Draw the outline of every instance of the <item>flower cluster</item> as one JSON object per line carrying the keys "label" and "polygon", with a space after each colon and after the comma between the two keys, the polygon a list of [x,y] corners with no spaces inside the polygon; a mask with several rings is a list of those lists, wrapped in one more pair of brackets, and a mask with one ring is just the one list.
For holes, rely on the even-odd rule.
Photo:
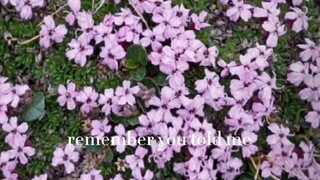
{"label": "flower cluster", "polygon": [[[239,20],[239,18],[246,22],[253,17],[260,19],[262,22],[262,29],[266,32],[267,36],[266,45],[273,48],[277,46],[278,41],[279,37],[284,35],[286,32],[286,28],[284,24],[280,20],[280,7],[282,4],[286,4],[286,2],[281,0],[265,1],[261,1],[262,7],[256,7],[249,4],[245,4],[243,0],[232,0],[231,7],[227,10],[226,14],[230,20],[235,22]],[[288,23],[288,27],[292,27],[292,30],[297,33],[303,30],[308,30],[308,22],[309,18],[307,16],[307,7],[301,7],[303,0],[293,0],[293,6],[289,8],[291,11],[285,13],[284,20]],[[219,0],[223,5],[227,5],[230,0]]]}
{"label": "flower cluster", "polygon": [[[102,23],[95,25],[91,13],[80,10],[80,2],[74,1],[69,1],[69,5],[72,12],[67,17],[66,21],[70,24],[78,24],[82,33],[77,39],[73,39],[69,44],[70,49],[66,54],[69,60],[74,60],[76,64],[84,66],[89,58],[93,55],[94,49],[98,46],[101,51],[99,54],[99,58],[102,64],[107,66],[111,69],[115,70],[119,69],[119,65],[124,59],[126,55],[125,50],[130,43],[142,45],[144,47],[151,47],[152,51],[152,63],[156,65],[161,65],[160,69],[168,74],[178,74],[178,76],[189,68],[188,62],[196,63],[201,62],[202,65],[209,65],[214,63],[217,52],[215,47],[208,49],[200,41],[195,39],[195,35],[193,31],[186,31],[186,27],[191,26],[199,30],[209,25],[203,21],[207,13],[203,12],[200,15],[192,14],[189,19],[189,10],[182,5],[171,7],[171,2],[154,1],[146,2],[134,1],[134,5],[136,6],[140,13],[152,14],[152,22],[157,24],[151,31],[148,27],[144,31],[140,16],[135,16],[129,8],[122,8],[120,12],[113,15],[106,15]],[[176,46],[162,46],[163,42],[169,39],[172,39],[171,43]],[[159,62],[159,57],[165,57],[166,61]],[[174,58],[178,58],[174,64]],[[188,52],[185,54],[182,52]]]}
{"label": "flower cluster", "polygon": [[[264,178],[273,177],[281,177],[282,172],[287,172],[289,176],[305,179],[309,177],[316,177],[319,167],[313,156],[314,150],[312,142],[301,142],[299,148],[289,140],[290,134],[289,128],[273,123],[268,124],[269,134],[266,140],[271,149],[268,153],[258,156],[259,149],[257,143],[259,130],[265,125],[264,119],[276,111],[274,91],[278,89],[276,85],[276,77],[271,68],[273,51],[273,47],[277,46],[278,38],[286,33],[285,26],[279,19],[281,1],[262,2],[262,8],[246,4],[242,1],[232,1],[232,7],[226,12],[231,21],[236,21],[240,18],[247,22],[251,17],[261,18],[262,22],[262,28],[268,35],[266,45],[257,44],[239,56],[239,62],[233,61],[216,60],[218,56],[218,49],[214,46],[207,48],[201,41],[196,38],[195,31],[209,26],[204,22],[206,13],[202,12],[198,15],[190,14],[190,10],[182,6],[172,6],[171,1],[148,1],[132,1],[136,11],[137,15],[127,8],[122,8],[120,12],[114,15],[108,14],[100,24],[94,25],[92,14],[81,10],[80,2],[74,1],[68,5],[72,11],[67,17],[66,21],[71,25],[77,24],[82,32],[78,38],[71,41],[66,56],[83,67],[94,54],[96,49],[102,50],[98,53],[101,64],[108,66],[111,70],[118,70],[126,59],[126,49],[132,44],[138,44],[147,49],[149,62],[167,75],[168,85],[160,89],[159,96],[140,83],[132,88],[131,81],[124,80],[122,86],[115,89],[105,89],[104,94],[99,94],[91,87],[85,87],[83,91],[77,91],[75,83],[68,83],[67,87],[60,85],[58,101],[61,107],[67,105],[67,109],[72,110],[79,104],[82,114],[86,116],[95,110],[99,110],[104,113],[104,117],[91,120],[90,135],[100,138],[106,135],[110,136],[124,137],[129,133],[134,137],[160,137],[164,139],[173,139],[178,136],[186,137],[186,145],[180,145],[171,140],[169,144],[163,144],[155,140],[151,140],[151,147],[131,146],[136,149],[133,154],[124,156],[126,165],[117,169],[121,171],[126,168],[130,169],[135,179],[152,179],[154,175],[147,164],[154,163],[161,169],[165,167],[167,163],[174,161],[174,154],[182,154],[186,155],[184,162],[173,162],[173,169],[176,173],[191,179],[215,179],[219,177],[226,179],[235,179],[241,172],[244,158],[258,157],[260,164],[254,168],[261,168],[261,174]],[[212,109],[217,112],[226,110],[227,114],[224,120],[227,131],[220,145],[211,146],[205,143],[208,139],[207,132],[213,136],[219,132],[205,113],[206,108]],[[286,13],[285,19],[293,22],[293,31],[298,32],[307,28],[308,20],[306,13],[299,8],[302,2],[294,1],[291,11]],[[109,116],[135,116],[139,108],[135,103],[142,100],[147,111],[139,115],[139,124],[129,129],[121,124],[114,125],[110,120]],[[195,81],[195,90],[198,94],[193,94],[186,84],[183,74],[189,70],[191,66],[204,66],[204,78]],[[251,137],[248,144],[228,145],[228,139],[233,133],[243,137]],[[306,62],[312,57],[316,59],[318,51],[304,44],[304,58]],[[314,100],[318,95],[314,87],[318,84],[313,80],[313,86],[306,90],[304,97]],[[308,72],[299,66],[297,72],[291,76],[293,80],[302,82],[304,78],[299,74]],[[124,153],[127,147],[117,144],[116,151],[120,154]],[[197,147],[191,142],[193,135],[202,140]],[[143,19],[143,15],[148,15],[153,28]],[[297,148],[302,149],[303,158],[293,150]],[[65,165],[65,169],[70,172],[74,168]],[[99,171],[94,169],[90,172],[99,176]],[[121,173],[114,179],[122,179]],[[235,155],[240,150],[242,157]],[[314,173],[304,173],[305,169]],[[223,1],[225,6],[229,1]],[[314,51],[311,56],[309,51]]]}
{"label": "flower cluster", "polygon": [[300,142],[299,146],[295,146],[288,138],[290,136],[290,129],[281,125],[272,123],[267,127],[273,134],[269,135],[266,140],[271,149],[267,156],[261,158],[265,159],[261,164],[260,168],[262,177],[267,178],[276,176],[281,177],[282,172],[287,172],[289,175],[289,177],[295,177],[299,179],[312,179],[320,175],[320,164],[316,160],[314,156],[315,150],[315,145],[311,142]]}
{"label": "flower cluster", "polygon": [[13,6],[17,12],[19,12],[21,19],[26,20],[28,20],[32,18],[33,14],[33,10],[39,8],[44,7],[45,3],[45,1],[43,0],[1,0],[1,3],[5,4],[3,5]]}
{"label": "flower cluster", "polygon": [[31,144],[27,138],[28,125],[26,122],[18,123],[18,118],[14,116],[11,117],[11,112],[18,107],[19,103],[23,100],[29,89],[27,85],[18,84],[14,85],[8,82],[6,77],[0,76],[0,129],[5,135],[5,142],[9,145],[10,149],[6,151],[2,151],[0,155],[0,167],[4,177],[7,179],[17,179],[18,177],[15,171],[16,167],[20,164],[24,165],[28,163],[28,157],[35,155],[35,149],[29,145]]}
{"label": "flower cluster", "polygon": [[41,25],[40,36],[40,45],[45,48],[49,48],[49,47],[53,42],[60,43],[62,42],[64,38],[67,33],[67,29],[66,29],[65,25],[59,25],[56,27],[54,20],[52,16],[45,16],[43,20],[43,25]]}
{"label": "flower cluster", "polygon": [[131,114],[125,115],[130,111],[129,109],[135,108],[136,101],[135,96],[138,96],[138,93],[140,90],[139,86],[135,86],[131,87],[131,81],[123,81],[123,86],[115,89],[105,89],[104,94],[99,94],[95,91],[93,87],[88,86],[83,88],[81,91],[77,91],[76,85],[72,82],[68,83],[67,87],[60,85],[58,89],[59,96],[58,101],[60,106],[65,106],[66,104],[68,110],[74,110],[79,103],[81,112],[85,115],[89,113],[95,108],[101,107],[101,112],[105,113],[105,115],[109,115],[112,112],[119,116],[130,116]]}
{"label": "flower cluster", "polygon": [[[86,86],[81,89],[71,81],[64,85],[59,85],[57,103],[71,111],[79,109],[83,117],[89,119],[87,135],[101,139],[106,135],[121,139],[129,134],[134,138],[150,139],[150,146],[116,144],[114,152],[121,156],[116,163],[118,174],[112,178],[118,180],[127,178],[123,172],[129,172],[134,180],[150,180],[156,177],[154,169],[163,169],[170,163],[174,172],[188,179],[235,179],[243,172],[246,160],[250,159],[255,169],[264,178],[280,179],[284,173],[299,179],[316,179],[320,174],[320,165],[315,158],[315,145],[310,141],[302,141],[295,144],[291,139],[290,129],[281,124],[265,121],[276,109],[274,92],[279,89],[276,85],[276,76],[272,68],[274,50],[280,37],[286,33],[286,26],[281,19],[296,33],[308,29],[307,9],[302,6],[304,0],[293,0],[283,18],[279,17],[281,13],[280,7],[287,3],[283,0],[263,1],[260,8],[240,0],[220,0],[221,4],[229,8],[226,13],[230,21],[237,22],[240,18],[247,23],[252,17],[260,19],[261,27],[267,36],[265,45],[257,43],[239,54],[237,59],[218,59],[219,53],[217,46],[208,47],[197,38],[196,31],[210,26],[205,20],[207,13],[203,11],[198,14],[193,13],[182,5],[173,5],[170,0],[130,0],[130,7],[122,8],[117,14],[107,14],[101,22],[95,23],[93,13],[82,9],[80,0],[68,0],[67,4],[70,10],[65,18],[66,23],[77,28],[76,37],[69,42],[66,57],[82,67],[86,66],[87,62],[97,59],[103,65],[112,70],[118,70],[127,63],[127,50],[131,45],[140,45],[148,55],[148,65],[156,68],[167,76],[167,83],[156,89],[149,89],[143,83],[124,79],[122,86],[105,89],[103,93],[98,93],[93,86]],[[28,157],[35,155],[35,150],[27,139],[28,123],[18,123],[18,118],[10,115],[11,109],[17,108],[20,101],[29,89],[27,85],[13,85],[7,82],[7,78],[0,77],[0,126],[5,135],[5,141],[12,149],[0,153],[0,167],[6,179],[18,179],[15,168],[19,164],[28,164]],[[315,128],[319,128],[320,118],[320,47],[307,38],[305,44],[297,45],[302,51],[300,55],[301,60],[289,66],[288,81],[303,88],[299,94],[302,99],[311,103],[312,109],[304,118]],[[71,144],[56,147],[50,164],[55,167],[62,165],[66,175],[76,171],[77,162],[81,161],[81,148]],[[54,43],[61,43],[67,33],[65,25],[56,25],[52,16],[45,16],[40,31],[40,46],[48,48]],[[23,19],[31,19],[33,8],[44,6],[44,2],[40,0],[0,0],[5,4],[14,6]],[[192,67],[198,67],[203,75],[194,81],[194,86],[189,87],[184,76]],[[103,179],[101,171],[95,167],[80,175],[80,180]],[[251,138],[247,144],[230,144],[228,139],[233,135]],[[139,121],[129,125],[113,120],[118,117],[128,119],[134,117]],[[205,111],[207,111],[226,114],[220,123]],[[221,142],[216,144],[207,143],[214,137],[220,135],[220,126],[223,126]],[[262,129],[265,139],[263,145],[266,149],[259,149],[258,137]],[[47,180],[48,174],[33,177],[33,180]],[[168,143],[161,143],[159,139],[166,139]],[[175,159],[179,155],[183,155],[183,160]],[[117,5],[121,0],[114,0]],[[197,139],[196,145],[193,138]]]}
{"label": "flower cluster", "polygon": [[317,46],[312,40],[305,38],[306,44],[299,44],[298,46],[302,51],[300,55],[301,60],[291,64],[289,67],[289,71],[287,77],[289,82],[290,82],[296,86],[302,87],[302,89],[299,93],[300,98],[310,103],[313,109],[306,114],[305,120],[310,123],[313,128],[318,128],[320,121],[320,46]]}

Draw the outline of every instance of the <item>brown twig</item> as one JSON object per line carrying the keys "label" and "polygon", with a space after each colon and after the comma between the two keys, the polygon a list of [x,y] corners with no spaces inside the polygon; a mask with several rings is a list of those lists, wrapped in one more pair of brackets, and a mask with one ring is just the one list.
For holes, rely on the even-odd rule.
{"label": "brown twig", "polygon": [[143,16],[139,11],[132,1],[133,0],[129,0],[129,4],[132,6],[135,11],[139,16],[144,23],[147,29],[150,29],[147,22],[144,18]]}
{"label": "brown twig", "polygon": [[[32,42],[40,37],[40,35],[37,35],[31,38],[32,39],[25,40],[21,42],[19,42],[20,45],[24,45]],[[63,8],[67,6],[67,3],[65,4],[56,10],[56,11],[51,14],[51,16],[53,16],[59,13]],[[42,21],[36,26],[40,26],[43,22],[43,19]]]}
{"label": "brown twig", "polygon": [[37,35],[32,38],[18,43],[21,45],[24,45],[30,43],[35,40],[39,38],[40,36],[41,35]]}
{"label": "brown twig", "polygon": [[[50,15],[53,16],[55,16],[57,14],[61,11],[63,11],[61,10],[69,4],[66,3],[63,5]],[[40,26],[43,22],[43,19],[42,21],[36,26]]]}
{"label": "brown twig", "polygon": [[[249,157],[250,160],[256,171],[256,173],[254,179],[257,180],[258,178],[259,173],[260,169],[261,161],[262,158],[266,156],[262,155],[257,158],[259,158],[258,161],[258,165],[256,164],[254,159],[251,157]],[[270,176],[275,180],[280,180],[280,179],[272,174]]]}
{"label": "brown twig", "polygon": [[95,9],[95,0],[92,0],[92,11],[90,12],[94,13]]}
{"label": "brown twig", "polygon": [[255,176],[254,177],[255,180],[257,180],[259,175],[261,162],[261,156],[260,158],[259,156],[258,163]]}

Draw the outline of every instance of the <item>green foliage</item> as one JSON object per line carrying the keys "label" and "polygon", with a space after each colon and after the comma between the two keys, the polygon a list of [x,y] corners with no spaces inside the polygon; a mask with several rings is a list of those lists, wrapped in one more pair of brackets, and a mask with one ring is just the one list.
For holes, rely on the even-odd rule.
{"label": "green foliage", "polygon": [[125,117],[112,116],[108,118],[110,119],[108,120],[110,120],[115,123],[117,124],[121,124],[125,126],[126,127],[130,126],[134,126],[138,124],[139,124],[139,120],[137,116]]}
{"label": "green foliage", "polygon": [[127,52],[126,61],[127,59],[126,65],[128,69],[132,69],[130,71],[130,76],[133,80],[138,81],[142,81],[146,74],[146,66],[148,62],[147,52],[146,51],[142,46],[138,45],[133,45],[128,48]]}
{"label": "green foliage", "polygon": [[133,61],[134,64],[140,66],[145,66],[148,62],[148,56],[146,51],[142,46],[138,45],[133,45],[128,48],[127,53],[126,59],[129,61]]}
{"label": "green foliage", "polygon": [[140,67],[138,68],[137,68],[133,70],[130,71],[130,76],[133,80],[138,81],[144,80],[143,79],[145,76],[146,72],[146,68],[144,67]]}
{"label": "green foliage", "polygon": [[173,0],[173,3],[178,5],[182,4],[187,8],[191,9],[194,12],[198,13],[204,10],[206,10],[208,5],[209,5],[209,1],[205,0],[195,0],[197,1],[193,0]]}
{"label": "green foliage", "polygon": [[38,92],[34,94],[32,98],[32,102],[25,110],[23,114],[23,118],[24,120],[29,122],[32,121],[39,119],[40,119],[44,116],[45,112],[45,101],[43,93],[39,92]]}
{"label": "green foliage", "polygon": [[114,159],[114,152],[113,154],[112,150],[108,149],[106,152],[106,155],[104,160],[105,162],[104,161],[105,165],[107,165],[111,164]]}

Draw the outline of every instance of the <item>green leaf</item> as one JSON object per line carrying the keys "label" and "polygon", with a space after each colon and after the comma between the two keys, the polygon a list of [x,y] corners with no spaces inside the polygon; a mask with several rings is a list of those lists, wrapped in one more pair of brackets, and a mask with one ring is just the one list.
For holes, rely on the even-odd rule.
{"label": "green leaf", "polygon": [[40,119],[44,116],[45,112],[45,102],[44,95],[42,92],[38,92],[36,93],[35,93],[32,99],[32,103],[28,106],[26,108],[23,113],[23,116],[24,120],[30,122],[35,120]]}
{"label": "green leaf", "polygon": [[126,67],[129,69],[135,69],[139,67],[139,63],[137,62],[133,59],[128,59],[126,62]]}
{"label": "green leaf", "polygon": [[138,124],[139,124],[139,120],[137,116],[125,117],[120,117],[111,115],[109,118],[111,121],[117,124],[121,124],[125,126],[126,127],[128,127],[130,124],[130,126],[134,126]]}
{"label": "green leaf", "polygon": [[138,117],[134,116],[136,117],[132,117],[128,118],[129,124],[132,126],[138,125],[140,123]]}
{"label": "green leaf", "polygon": [[109,149],[106,153],[105,157],[105,161],[107,165],[111,163],[114,157],[114,155],[112,151],[110,150]]}
{"label": "green leaf", "polygon": [[167,75],[163,74],[164,73],[160,73],[155,77],[152,79],[160,86],[165,86],[167,83]]}
{"label": "green leaf", "polygon": [[136,69],[130,71],[130,76],[133,80],[138,81],[142,81],[145,76],[146,72],[146,71],[145,67],[140,67]]}
{"label": "green leaf", "polygon": [[148,62],[148,58],[146,50],[141,46],[139,45],[133,45],[129,47],[127,51],[127,58],[126,56],[127,61],[129,61],[131,67],[138,64],[145,66]]}
{"label": "green leaf", "polygon": [[250,180],[254,179],[254,175],[252,173],[246,172],[244,173],[239,176],[239,180]]}
{"label": "green leaf", "polygon": [[86,147],[87,151],[92,152],[98,152],[100,150],[100,146],[98,145],[86,145]]}

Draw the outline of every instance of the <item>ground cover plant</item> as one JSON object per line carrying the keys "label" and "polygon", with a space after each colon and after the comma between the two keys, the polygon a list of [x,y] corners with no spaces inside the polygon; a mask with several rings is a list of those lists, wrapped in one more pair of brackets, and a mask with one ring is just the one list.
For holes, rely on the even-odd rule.
{"label": "ground cover plant", "polygon": [[[79,179],[83,180],[104,179],[228,179],[318,179],[320,172],[318,153],[320,138],[319,134],[320,112],[320,33],[319,0],[289,0],[253,1],[233,0],[128,0],[81,0],[0,0],[0,157],[1,179]],[[149,145],[87,145],[68,144],[69,137],[94,137],[100,140],[104,137],[122,138],[129,134],[135,138],[151,139]],[[226,144],[230,136],[251,137],[248,144],[232,145]],[[203,143],[220,133],[224,136],[220,144]],[[204,140],[196,145],[192,142],[194,137]],[[159,138],[170,139],[168,144],[162,144]],[[174,140],[178,136],[185,137],[185,142]]]}

